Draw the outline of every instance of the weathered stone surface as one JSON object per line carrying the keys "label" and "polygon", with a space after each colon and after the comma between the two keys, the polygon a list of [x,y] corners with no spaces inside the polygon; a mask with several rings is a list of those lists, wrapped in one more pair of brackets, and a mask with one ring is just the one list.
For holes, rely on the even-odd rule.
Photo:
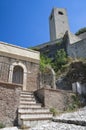
{"label": "weathered stone surface", "polygon": [[68,56],[70,56],[74,58],[75,58],[79,57],[80,59],[80,57],[85,58],[86,58],[86,38],[78,42],[72,44],[68,44],[67,48],[67,52]]}
{"label": "weathered stone surface", "polygon": [[55,85],[56,80],[56,76],[54,71],[53,68],[49,67],[46,67],[46,68],[45,72],[40,72],[40,88],[47,86],[45,87],[48,88],[46,87],[50,88],[56,89],[56,83]]}
{"label": "weathered stone surface", "polygon": [[[38,76],[39,70],[39,65],[40,64],[31,62],[24,60],[16,59],[16,56],[15,58],[4,56],[0,56],[0,80],[4,82],[9,82],[9,76],[11,71],[12,74],[12,70],[10,68],[11,65],[14,69],[14,67],[13,63],[17,63],[15,64],[19,66],[19,63],[23,64],[23,66],[25,66],[27,70],[27,72],[24,72],[24,76],[23,76],[24,78],[26,74],[26,81],[25,82],[26,86],[26,90],[32,91],[37,90],[37,89],[39,86],[39,79],[38,81],[39,77],[38,78],[39,74]],[[10,82],[12,82],[11,80]],[[13,75],[12,76],[13,78]]]}
{"label": "weathered stone surface", "polygon": [[19,104],[19,98],[20,100],[19,96],[20,97],[21,86],[17,85],[9,84],[5,83],[1,83],[0,81],[0,123],[2,123],[6,126],[10,126],[17,125],[17,119],[18,117],[17,112]]}
{"label": "weathered stone surface", "polygon": [[[80,126],[82,125],[82,121],[86,122],[86,107],[85,107],[81,109],[75,112],[74,112],[63,114],[54,118],[56,122],[52,122],[43,124],[41,126],[37,126],[31,129],[32,130],[86,130],[86,126],[84,123],[83,125],[85,126]],[[68,122],[62,123],[64,120],[66,121],[70,121]],[[81,122],[81,124],[77,124],[77,122]],[[58,120],[59,119],[62,121],[58,122]],[[69,120],[73,121],[74,122],[70,122],[71,121]]]}
{"label": "weathered stone surface", "polygon": [[81,39],[85,39],[86,37],[86,32],[82,33],[77,36],[81,38]]}
{"label": "weathered stone surface", "polygon": [[56,89],[58,90],[43,88],[40,89],[35,92],[36,97],[38,98],[41,103],[43,103],[43,105],[49,108],[55,108],[58,110],[56,111],[61,111],[65,110],[67,106],[69,103],[70,101],[71,103],[71,98],[72,92],[71,91],[67,91]]}
{"label": "weathered stone surface", "polygon": [[74,124],[58,123],[59,122],[54,123],[56,122],[50,122],[52,123],[48,123],[41,126],[38,126],[34,128],[30,129],[31,130],[86,130],[86,127],[74,125]]}
{"label": "weathered stone surface", "polygon": [[69,123],[72,124],[70,123],[78,125],[86,126],[86,107],[83,108],[78,110],[79,111],[69,113],[63,114],[54,118],[53,120],[59,122]]}
{"label": "weathered stone surface", "polygon": [[39,63],[40,56],[39,52],[29,49],[21,48],[23,47],[16,46],[2,42],[0,42],[0,55],[2,55],[10,57],[10,56],[14,58],[24,60],[32,62],[31,61],[38,63]]}
{"label": "weathered stone surface", "polygon": [[1,129],[0,130],[18,130],[18,128],[16,127],[9,127]]}

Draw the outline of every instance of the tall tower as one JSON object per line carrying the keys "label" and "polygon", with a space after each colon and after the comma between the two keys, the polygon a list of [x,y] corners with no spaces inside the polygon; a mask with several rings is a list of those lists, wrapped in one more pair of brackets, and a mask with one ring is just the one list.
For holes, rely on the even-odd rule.
{"label": "tall tower", "polygon": [[62,35],[66,34],[64,33],[69,30],[69,27],[67,14],[66,9],[60,8],[53,8],[51,14],[49,18],[50,33],[50,40],[52,41],[60,38],[64,36]]}

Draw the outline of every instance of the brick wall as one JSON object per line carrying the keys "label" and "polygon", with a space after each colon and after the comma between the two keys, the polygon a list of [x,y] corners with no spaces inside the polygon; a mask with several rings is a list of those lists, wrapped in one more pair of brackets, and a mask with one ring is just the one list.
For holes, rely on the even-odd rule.
{"label": "brick wall", "polygon": [[0,123],[2,123],[6,125],[6,126],[10,126],[17,125],[17,117],[18,117],[17,113],[18,111],[19,101],[21,89],[22,86],[11,84],[0,82]]}

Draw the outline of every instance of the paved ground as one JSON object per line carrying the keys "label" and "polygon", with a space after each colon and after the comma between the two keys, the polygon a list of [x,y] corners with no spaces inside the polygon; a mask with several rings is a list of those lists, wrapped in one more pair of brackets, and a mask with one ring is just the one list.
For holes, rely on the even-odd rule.
{"label": "paved ground", "polygon": [[64,114],[60,114],[62,115],[55,117],[53,120],[56,122],[52,122],[45,124],[41,125],[43,126],[33,128],[30,130],[86,130],[86,107],[85,107],[81,109],[76,112],[68,113]]}
{"label": "paved ground", "polygon": [[30,129],[33,130],[86,130],[86,127],[82,126],[79,126],[71,124],[61,123],[56,123],[58,122],[54,123],[56,122],[50,122],[52,123],[42,125],[42,126],[35,128]]}
{"label": "paved ground", "polygon": [[[86,107],[85,107],[81,109],[80,109],[76,112],[69,113],[63,114],[61,114],[61,115],[54,118],[52,119],[56,122],[51,121],[53,122],[47,123],[46,123],[40,126],[36,126],[36,127],[29,130],[86,130]],[[6,128],[0,130],[18,130],[17,127],[12,127],[14,128]]]}
{"label": "paved ground", "polygon": [[18,128],[16,127],[10,127],[1,129],[0,130],[18,130]]}

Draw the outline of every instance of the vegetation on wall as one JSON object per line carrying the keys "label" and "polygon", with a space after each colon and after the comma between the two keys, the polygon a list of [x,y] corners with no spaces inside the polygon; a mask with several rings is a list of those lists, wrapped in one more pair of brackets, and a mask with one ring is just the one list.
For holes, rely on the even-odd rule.
{"label": "vegetation on wall", "polygon": [[40,57],[40,69],[43,73],[44,72],[47,66],[51,66],[51,59],[46,56],[42,55]]}
{"label": "vegetation on wall", "polygon": [[55,71],[56,73],[61,70],[62,72],[64,70],[67,65],[68,61],[68,59],[66,55],[66,51],[65,53],[64,49],[59,49],[61,50],[57,51],[57,53],[56,53],[54,61],[51,60],[51,59],[44,55],[41,55],[40,60],[40,69],[43,73],[44,72],[47,66],[51,66]]}
{"label": "vegetation on wall", "polygon": [[63,65],[67,64],[67,60],[66,51],[65,53],[64,49],[60,49],[59,52],[58,50],[55,56],[55,60],[53,64],[53,67],[55,71],[56,72],[61,69],[62,69]]}
{"label": "vegetation on wall", "polygon": [[86,27],[85,27],[83,28],[82,28],[78,31],[74,34],[76,35],[79,35],[85,32],[86,32]]}

